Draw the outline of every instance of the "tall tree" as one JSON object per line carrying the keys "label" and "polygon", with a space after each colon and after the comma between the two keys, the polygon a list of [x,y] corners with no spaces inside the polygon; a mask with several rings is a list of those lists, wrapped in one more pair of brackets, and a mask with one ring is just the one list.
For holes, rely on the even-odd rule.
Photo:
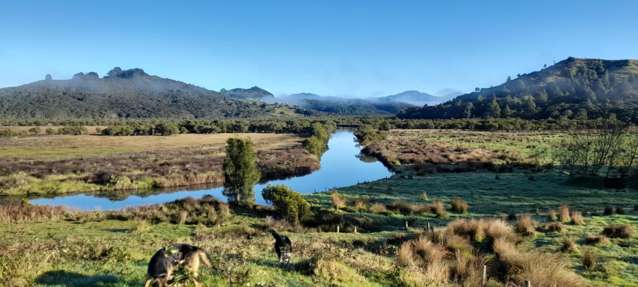
{"label": "tall tree", "polygon": [[261,175],[257,167],[256,157],[251,140],[245,139],[231,138],[227,140],[226,149],[226,156],[223,163],[224,177],[224,189],[223,194],[229,198],[229,202],[241,205],[249,205],[255,203],[255,198],[253,190],[254,185],[259,181]]}

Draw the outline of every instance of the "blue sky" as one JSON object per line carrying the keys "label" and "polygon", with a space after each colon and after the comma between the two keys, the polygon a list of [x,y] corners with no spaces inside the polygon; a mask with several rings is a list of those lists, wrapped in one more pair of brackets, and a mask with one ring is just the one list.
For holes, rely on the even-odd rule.
{"label": "blue sky", "polygon": [[68,78],[77,72],[95,71],[102,75],[115,66],[126,68],[140,67],[152,74],[184,81],[212,89],[259,86],[278,94],[312,92],[325,95],[365,97],[385,95],[411,89],[434,93],[447,87],[463,91],[500,84],[510,75],[532,71],[570,56],[609,59],[638,58],[638,1],[602,1],[584,0],[562,1],[346,1],[117,1],[10,1],[0,0],[0,87],[13,86],[41,79],[49,72],[56,79]]}

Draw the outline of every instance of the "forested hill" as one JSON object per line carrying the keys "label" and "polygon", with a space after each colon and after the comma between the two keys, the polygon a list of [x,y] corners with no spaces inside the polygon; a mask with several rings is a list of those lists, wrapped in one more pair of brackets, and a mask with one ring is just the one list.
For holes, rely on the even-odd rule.
{"label": "forested hill", "polygon": [[564,118],[575,119],[593,119],[601,117],[606,118],[614,115],[620,120],[638,122],[638,60],[610,60],[569,58],[556,64],[533,73],[519,75],[516,79],[509,79],[501,85],[495,87],[480,89],[439,105],[408,109],[397,115],[402,118],[448,119],[453,118],[491,118],[516,117],[528,119]]}
{"label": "forested hill", "polygon": [[182,82],[150,75],[139,69],[123,70],[115,67],[105,77],[99,77],[97,73],[78,73],[70,80],[53,80],[49,75],[44,80],[16,87],[0,89],[0,118],[29,119],[125,118],[199,118],[264,116],[279,113],[294,113],[293,109],[283,106],[244,102],[232,99],[217,92]]}

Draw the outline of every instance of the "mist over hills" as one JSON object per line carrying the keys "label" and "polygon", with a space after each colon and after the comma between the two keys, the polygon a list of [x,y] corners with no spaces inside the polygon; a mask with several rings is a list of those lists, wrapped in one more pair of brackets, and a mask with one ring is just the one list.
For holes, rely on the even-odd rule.
{"label": "mist over hills", "polygon": [[438,104],[447,100],[451,99],[454,95],[449,95],[445,97],[439,97],[417,91],[407,91],[393,95],[373,98],[348,98],[342,97],[324,96],[311,93],[299,93],[288,95],[273,97],[272,94],[258,87],[254,87],[250,89],[235,89],[234,92],[221,92],[235,99],[244,100],[251,100],[262,101],[268,103],[276,103],[296,106],[308,110],[331,114],[348,115],[394,115],[409,107]]}
{"label": "mist over hills", "polygon": [[397,115],[402,118],[446,119],[453,118],[494,118],[515,117],[529,119],[565,118],[570,119],[591,119],[613,117],[626,121],[638,122],[638,60],[619,60],[579,59],[571,57],[536,72],[518,75],[516,79],[509,79],[504,83],[495,87],[479,89],[471,93],[467,93],[440,105],[406,109]]}
{"label": "mist over hills", "polygon": [[43,80],[20,86],[0,89],[0,117],[22,119],[66,119],[89,118],[197,118],[265,116],[280,113],[295,113],[294,109],[277,105],[270,105],[263,103],[253,103],[235,100],[220,93],[182,82],[150,75],[140,69],[123,70],[116,67],[100,78],[95,72],[77,74],[68,80],[55,80],[48,76]]}

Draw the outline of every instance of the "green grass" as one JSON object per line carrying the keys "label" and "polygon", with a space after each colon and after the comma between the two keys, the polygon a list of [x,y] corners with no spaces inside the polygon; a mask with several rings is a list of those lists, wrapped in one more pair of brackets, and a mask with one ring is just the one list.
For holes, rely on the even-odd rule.
{"label": "green grass", "polygon": [[[336,189],[340,193],[349,198],[366,198],[374,202],[390,203],[399,200],[414,202],[430,203],[435,199],[442,200],[447,203],[454,197],[461,197],[470,204],[470,216],[483,216],[496,215],[500,213],[518,213],[544,211],[557,208],[560,204],[566,204],[574,209],[585,212],[590,211],[600,212],[607,206],[620,206],[629,209],[638,204],[638,194],[635,189],[619,190],[587,187],[570,184],[567,177],[555,172],[542,172],[538,173],[524,172],[498,173],[486,172],[470,172],[466,173],[443,173],[403,178],[399,176],[368,183],[363,183],[349,187]],[[329,193],[319,193],[308,197],[326,205],[330,202]],[[419,197],[425,191],[430,200],[424,201]]]}

